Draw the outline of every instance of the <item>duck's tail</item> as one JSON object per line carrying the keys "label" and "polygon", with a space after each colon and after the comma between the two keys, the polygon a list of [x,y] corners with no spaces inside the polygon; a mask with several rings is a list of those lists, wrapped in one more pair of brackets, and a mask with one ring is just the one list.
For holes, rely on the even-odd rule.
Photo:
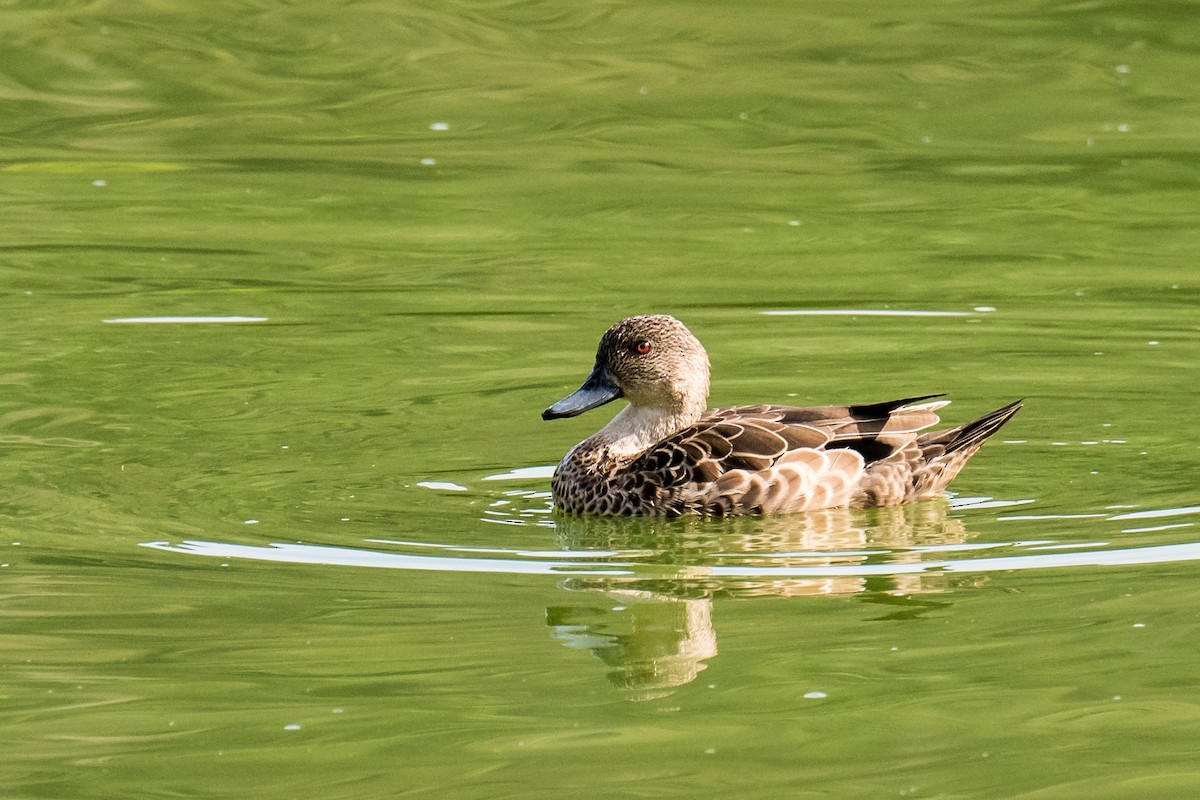
{"label": "duck's tail", "polygon": [[961,426],[945,430],[934,431],[921,435],[917,440],[924,464],[913,476],[915,493],[918,499],[925,499],[937,496],[958,473],[984,442],[1016,414],[1024,402],[1022,398]]}

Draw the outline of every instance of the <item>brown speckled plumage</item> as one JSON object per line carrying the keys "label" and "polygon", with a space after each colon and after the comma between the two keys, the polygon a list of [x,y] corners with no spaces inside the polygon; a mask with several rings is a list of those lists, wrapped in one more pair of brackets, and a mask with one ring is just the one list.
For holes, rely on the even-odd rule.
{"label": "brown speckled plumage", "polygon": [[602,338],[593,372],[580,390],[545,411],[545,419],[573,416],[617,397],[627,397],[631,404],[602,429],[569,451],[554,473],[552,488],[556,505],[567,513],[614,515],[726,515],[783,513],[841,506],[889,506],[938,496],[985,440],[1018,411],[1019,400],[960,427],[921,433],[939,421],[936,411],[949,401],[931,401],[932,395],[875,404],[805,408],[769,405],[742,406],[705,410],[709,381],[708,360],[703,348],[682,323],[666,315],[631,317],[614,325]]}

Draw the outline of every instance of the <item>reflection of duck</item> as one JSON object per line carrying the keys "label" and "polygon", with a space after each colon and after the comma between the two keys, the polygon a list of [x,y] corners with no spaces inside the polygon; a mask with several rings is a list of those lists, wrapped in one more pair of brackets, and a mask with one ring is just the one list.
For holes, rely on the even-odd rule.
{"label": "reflection of duck", "polygon": [[[901,506],[871,509],[836,508],[768,518],[741,517],[718,522],[693,518],[677,520],[564,517],[555,521],[563,547],[575,551],[612,551],[620,561],[653,566],[653,576],[603,576],[571,578],[565,588],[608,590],[615,587],[638,588],[678,597],[846,595],[864,592],[899,594],[936,593],[950,584],[973,580],[965,576],[940,573],[875,576],[856,573],[855,567],[883,563],[908,563],[921,561],[923,548],[964,543],[970,536],[960,519],[948,515],[949,505],[944,499]],[[785,567],[836,567],[845,574],[802,577],[773,575],[773,570]],[[736,578],[716,575],[713,566],[762,567],[762,574]]]}
{"label": "reflection of duck", "polygon": [[[600,575],[568,578],[559,585],[587,603],[547,608],[547,622],[566,645],[587,650],[611,666],[610,681],[641,699],[660,696],[673,687],[691,682],[718,651],[712,616],[713,597],[846,595],[862,593],[870,599],[891,604],[914,595],[927,595],[974,580],[966,576],[941,573],[882,576],[855,574],[853,567],[888,561],[919,561],[920,548],[960,544],[970,536],[960,520],[947,516],[949,504],[942,500],[899,507],[875,509],[831,509],[773,518],[742,518],[718,522],[694,519],[668,521],[575,517],[556,520],[563,546],[570,550],[612,551],[623,562],[653,566],[653,577],[625,576]],[[787,566],[842,566],[849,574],[817,577],[774,577],[770,568]],[[717,577],[710,568],[727,564],[762,567],[762,577]],[[921,611],[911,605],[897,611],[904,616]]]}
{"label": "reflection of duck", "polygon": [[841,506],[888,506],[937,497],[982,444],[1020,408],[1018,401],[954,429],[919,433],[940,421],[935,412],[948,401],[921,402],[937,395],[867,405],[802,408],[762,405],[705,410],[709,388],[709,362],[704,348],[683,324],[668,315],[633,316],[609,328],[600,342],[593,371],[579,390],[544,411],[545,420],[573,416],[623,396],[631,403],[598,432],[569,451],[554,474],[553,489],[556,504],[569,513],[627,515],[716,515],[781,513]]}
{"label": "reflection of duck", "polygon": [[705,668],[705,661],[717,654],[716,638],[711,619],[712,604],[710,600],[672,597],[645,591],[613,589],[596,593],[596,606],[562,606],[547,608],[547,624],[553,627],[555,637],[571,647],[586,648],[612,668],[608,676],[615,686],[633,691],[634,699],[649,699],[660,696],[668,689],[689,683]]}

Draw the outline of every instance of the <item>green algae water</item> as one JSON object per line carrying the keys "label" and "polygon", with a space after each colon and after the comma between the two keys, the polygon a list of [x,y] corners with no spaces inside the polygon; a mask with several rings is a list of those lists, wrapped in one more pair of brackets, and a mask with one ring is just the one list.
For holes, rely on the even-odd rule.
{"label": "green algae water", "polygon": [[[175,3],[15,3],[0,9],[0,453],[0,780],[5,798],[748,797],[1080,798],[1191,797],[1200,792],[1200,443],[1192,431],[1200,350],[1200,39],[1193,8],[1173,4],[927,2],[906,7],[865,3]],[[615,409],[549,424],[539,414],[587,374],[599,334],[621,316],[672,312],[704,341],[713,362],[713,403],[826,404],[948,392],[947,425],[1024,396],[1025,408],[971,461],[945,499],[907,507],[721,521],[568,520],[549,508],[549,469]]]}

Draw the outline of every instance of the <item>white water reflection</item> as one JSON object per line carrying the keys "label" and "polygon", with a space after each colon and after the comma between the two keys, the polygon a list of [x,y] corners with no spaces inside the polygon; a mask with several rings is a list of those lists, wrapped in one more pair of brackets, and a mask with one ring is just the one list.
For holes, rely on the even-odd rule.
{"label": "white water reflection", "polygon": [[1165,530],[1192,527],[1195,523],[1178,523],[1144,527],[1127,528],[1122,529],[1122,533],[1139,533],[1156,532]]}
{"label": "white water reflection", "polygon": [[1128,512],[1116,515],[1109,518],[1112,520],[1147,519],[1183,515],[1200,514],[1200,506],[1188,506],[1184,507]]}
{"label": "white water reflection", "polygon": [[163,542],[145,542],[141,546],[169,552],[223,558],[235,558],[303,564],[458,572],[492,572],[512,574],[591,574],[624,575],[629,573],[620,568],[588,567],[581,563],[569,561],[528,561],[515,555],[511,558],[497,559],[431,556],[386,552],[364,549],[284,543],[274,543],[265,546],[243,545],[195,540],[186,540],[178,544]]}
{"label": "white water reflection", "polygon": [[528,467],[515,468],[507,472],[484,476],[481,480],[490,481],[536,479],[551,479],[557,466],[552,465]]}
{"label": "white water reflection", "polygon": [[247,316],[148,316],[139,317],[104,319],[103,323],[114,324],[200,324],[223,323],[248,323],[269,321],[267,317]]}
{"label": "white water reflection", "polygon": [[[760,314],[770,316],[877,316],[900,317],[966,317],[975,316],[978,312],[972,311],[904,310],[900,309],[780,309],[776,310],[762,310]],[[988,307],[979,307],[981,311]]]}
{"label": "white water reflection", "polygon": [[456,483],[444,481],[423,481],[415,484],[420,487],[438,490],[453,491],[468,491],[468,487]]}
{"label": "white water reflection", "polygon": [[996,500],[989,497],[951,497],[950,502],[951,508],[957,510],[969,509],[976,510],[1010,507],[1035,503],[1036,499],[1006,500]]}
{"label": "white water reflection", "polygon": [[1081,514],[1051,514],[1009,515],[998,516],[996,520],[1017,521],[1036,521],[1059,520],[1069,520],[1095,518],[1106,518],[1108,515],[1101,513],[1083,513]]}
{"label": "white water reflection", "polygon": [[[187,539],[177,544],[163,541],[141,543],[146,547],[166,552],[220,558],[236,558],[304,564],[460,572],[484,572],[510,574],[601,575],[637,577],[642,580],[693,577],[752,579],[894,576],[928,573],[968,573],[1095,566],[1119,566],[1200,560],[1200,542],[1130,548],[1101,549],[1046,552],[1046,543],[1038,542],[1036,549],[1019,543],[991,545],[1023,552],[978,558],[922,560],[894,563],[787,565],[774,566],[760,562],[771,559],[770,554],[756,553],[755,564],[725,564],[674,566],[624,560],[596,562],[597,553],[562,551],[558,560],[531,559],[519,551],[493,550],[508,557],[483,558],[429,555],[343,547],[282,543],[260,546]],[[841,553],[821,552],[820,560],[836,560]],[[920,554],[922,547],[900,552]]]}

